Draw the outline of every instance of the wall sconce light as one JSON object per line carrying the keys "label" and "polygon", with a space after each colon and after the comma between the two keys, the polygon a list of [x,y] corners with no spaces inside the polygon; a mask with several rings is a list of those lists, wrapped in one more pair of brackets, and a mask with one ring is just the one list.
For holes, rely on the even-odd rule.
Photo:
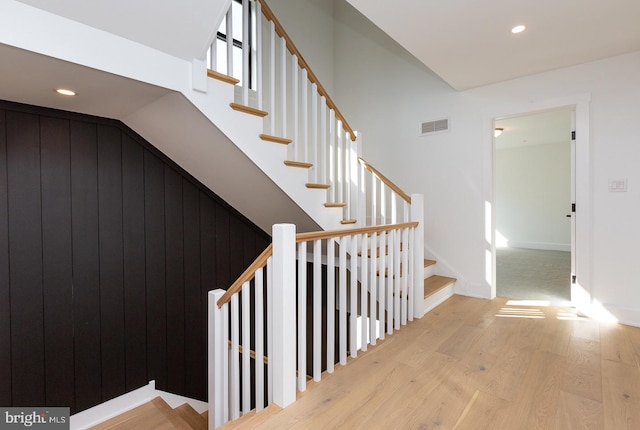
{"label": "wall sconce light", "polygon": [[501,135],[504,130],[504,128],[502,128],[496,127],[494,130],[494,137],[497,137]]}

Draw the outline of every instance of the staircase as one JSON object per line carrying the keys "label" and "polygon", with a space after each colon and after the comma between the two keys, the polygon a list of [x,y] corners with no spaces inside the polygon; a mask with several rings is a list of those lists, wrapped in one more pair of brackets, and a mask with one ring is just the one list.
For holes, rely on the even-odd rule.
{"label": "staircase", "polygon": [[[157,397],[151,401],[128,411],[91,428],[93,430],[122,430],[189,429],[206,430],[208,425],[208,411],[199,414],[186,403],[173,409],[161,397]],[[433,309],[453,294],[453,285],[457,279],[433,274],[437,261],[424,259],[424,300],[425,312]],[[283,409],[276,404],[271,404],[258,413],[254,409],[236,420],[228,422],[217,428],[223,430],[258,428],[269,425],[269,421]],[[307,377],[306,390],[312,390],[318,383]]]}
{"label": "staircase", "polygon": [[[289,202],[286,216],[291,219],[291,212],[303,213],[308,221],[291,232],[286,224],[274,224],[273,246],[266,249],[229,289],[212,291],[209,296],[209,400],[210,422],[185,405],[172,409],[160,397],[94,427],[98,429],[203,428],[250,426],[289,405],[339,365],[343,366],[452,295],[455,279],[435,274],[436,261],[424,259],[424,218],[422,196],[407,194],[362,158],[362,138],[350,127],[263,0],[243,0],[244,7],[250,4],[257,17],[252,33],[265,36],[265,52],[244,45],[239,77],[230,76],[231,63],[225,71],[216,70],[215,40],[212,46],[204,86],[209,91],[182,91],[165,96],[162,100],[129,118],[129,125],[155,144],[166,139],[169,143],[159,148],[190,170],[223,170],[210,167],[213,160],[231,165],[229,177],[248,188],[278,187]],[[244,213],[248,206],[265,212],[284,203],[260,200],[260,192],[226,199]],[[225,139],[233,146],[233,156],[253,164],[252,169],[259,172],[257,179],[244,172],[217,143]],[[193,140],[176,145],[175,138],[203,128],[205,138],[196,146]],[[168,105],[177,106],[168,121],[155,121]],[[232,60],[236,46],[232,43],[227,45],[227,59]],[[250,25],[247,13],[243,18],[246,27]],[[386,257],[377,258],[382,248]],[[229,11],[227,23],[234,21]]]}
{"label": "staircase", "polygon": [[128,411],[91,428],[93,430],[171,430],[175,429],[184,430],[207,430],[208,420],[208,411],[200,414],[186,403],[173,409],[159,396],[149,402]]}

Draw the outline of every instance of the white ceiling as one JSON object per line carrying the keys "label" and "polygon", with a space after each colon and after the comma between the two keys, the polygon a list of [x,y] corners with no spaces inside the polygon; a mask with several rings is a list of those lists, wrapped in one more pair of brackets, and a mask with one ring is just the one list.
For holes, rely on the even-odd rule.
{"label": "white ceiling", "polygon": [[224,5],[229,5],[230,0],[76,0],[17,0],[17,1],[125,38],[187,60],[203,57],[217,30],[216,23],[221,19]]}
{"label": "white ceiling", "polygon": [[[455,89],[462,90],[640,50],[640,0],[492,0],[480,1],[458,0],[396,0],[392,1],[346,0]],[[519,24],[527,25],[527,31],[517,35],[511,34],[510,29]]]}
{"label": "white ceiling", "polygon": [[[122,119],[152,102],[168,94],[169,90],[87,67],[13,47],[0,43],[0,100],[5,100],[89,114],[104,117]],[[72,88],[78,93],[78,97],[65,97],[56,93],[54,88]]]}

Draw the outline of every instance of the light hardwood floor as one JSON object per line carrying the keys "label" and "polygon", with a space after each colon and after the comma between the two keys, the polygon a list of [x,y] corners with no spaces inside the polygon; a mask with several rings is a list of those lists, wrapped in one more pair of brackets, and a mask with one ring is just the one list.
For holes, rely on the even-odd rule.
{"label": "light hardwood floor", "polygon": [[322,383],[311,384],[307,392],[300,394],[297,402],[282,411],[270,407],[262,419],[258,413],[236,428],[285,429],[495,429],[501,430],[560,429],[640,429],[640,328],[604,324],[578,315],[570,308],[527,306],[501,299],[490,301],[459,296],[454,296],[424,317],[409,324],[344,367],[337,366],[334,374],[323,374]]}

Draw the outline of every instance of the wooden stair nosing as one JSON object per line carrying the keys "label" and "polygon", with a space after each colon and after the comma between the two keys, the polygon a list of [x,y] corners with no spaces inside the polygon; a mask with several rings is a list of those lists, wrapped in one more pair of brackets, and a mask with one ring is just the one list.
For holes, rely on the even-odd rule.
{"label": "wooden stair nosing", "polygon": [[292,141],[293,140],[287,138],[276,136],[264,134],[259,134],[259,136],[262,140],[280,144],[289,145]]}
{"label": "wooden stair nosing", "polygon": [[457,280],[454,278],[438,275],[432,275],[432,276],[424,280],[424,297],[426,298],[443,289],[453,284]]}
{"label": "wooden stair nosing", "polygon": [[230,103],[230,107],[235,110],[241,112],[261,117],[266,117],[268,114],[268,112],[248,106],[243,105],[236,103]]}
{"label": "wooden stair nosing", "polygon": [[216,79],[229,84],[233,85],[237,85],[240,81],[239,79],[233,77],[216,71],[208,68],[207,72],[207,76],[211,78]]}
{"label": "wooden stair nosing", "polygon": [[290,167],[305,168],[309,168],[313,167],[313,164],[309,163],[296,161],[290,160],[286,160],[285,159],[284,164]]}
{"label": "wooden stair nosing", "polygon": [[324,206],[328,208],[342,208],[346,207],[347,204],[345,203],[325,203]]}
{"label": "wooden stair nosing", "polygon": [[438,263],[434,260],[424,259],[424,266],[425,268],[435,264]]}
{"label": "wooden stair nosing", "polygon": [[358,221],[354,219],[344,219],[339,222],[343,225],[354,224]]}
{"label": "wooden stair nosing", "polygon": [[312,189],[328,189],[330,188],[330,184],[309,183],[308,183],[306,183],[306,187]]}

